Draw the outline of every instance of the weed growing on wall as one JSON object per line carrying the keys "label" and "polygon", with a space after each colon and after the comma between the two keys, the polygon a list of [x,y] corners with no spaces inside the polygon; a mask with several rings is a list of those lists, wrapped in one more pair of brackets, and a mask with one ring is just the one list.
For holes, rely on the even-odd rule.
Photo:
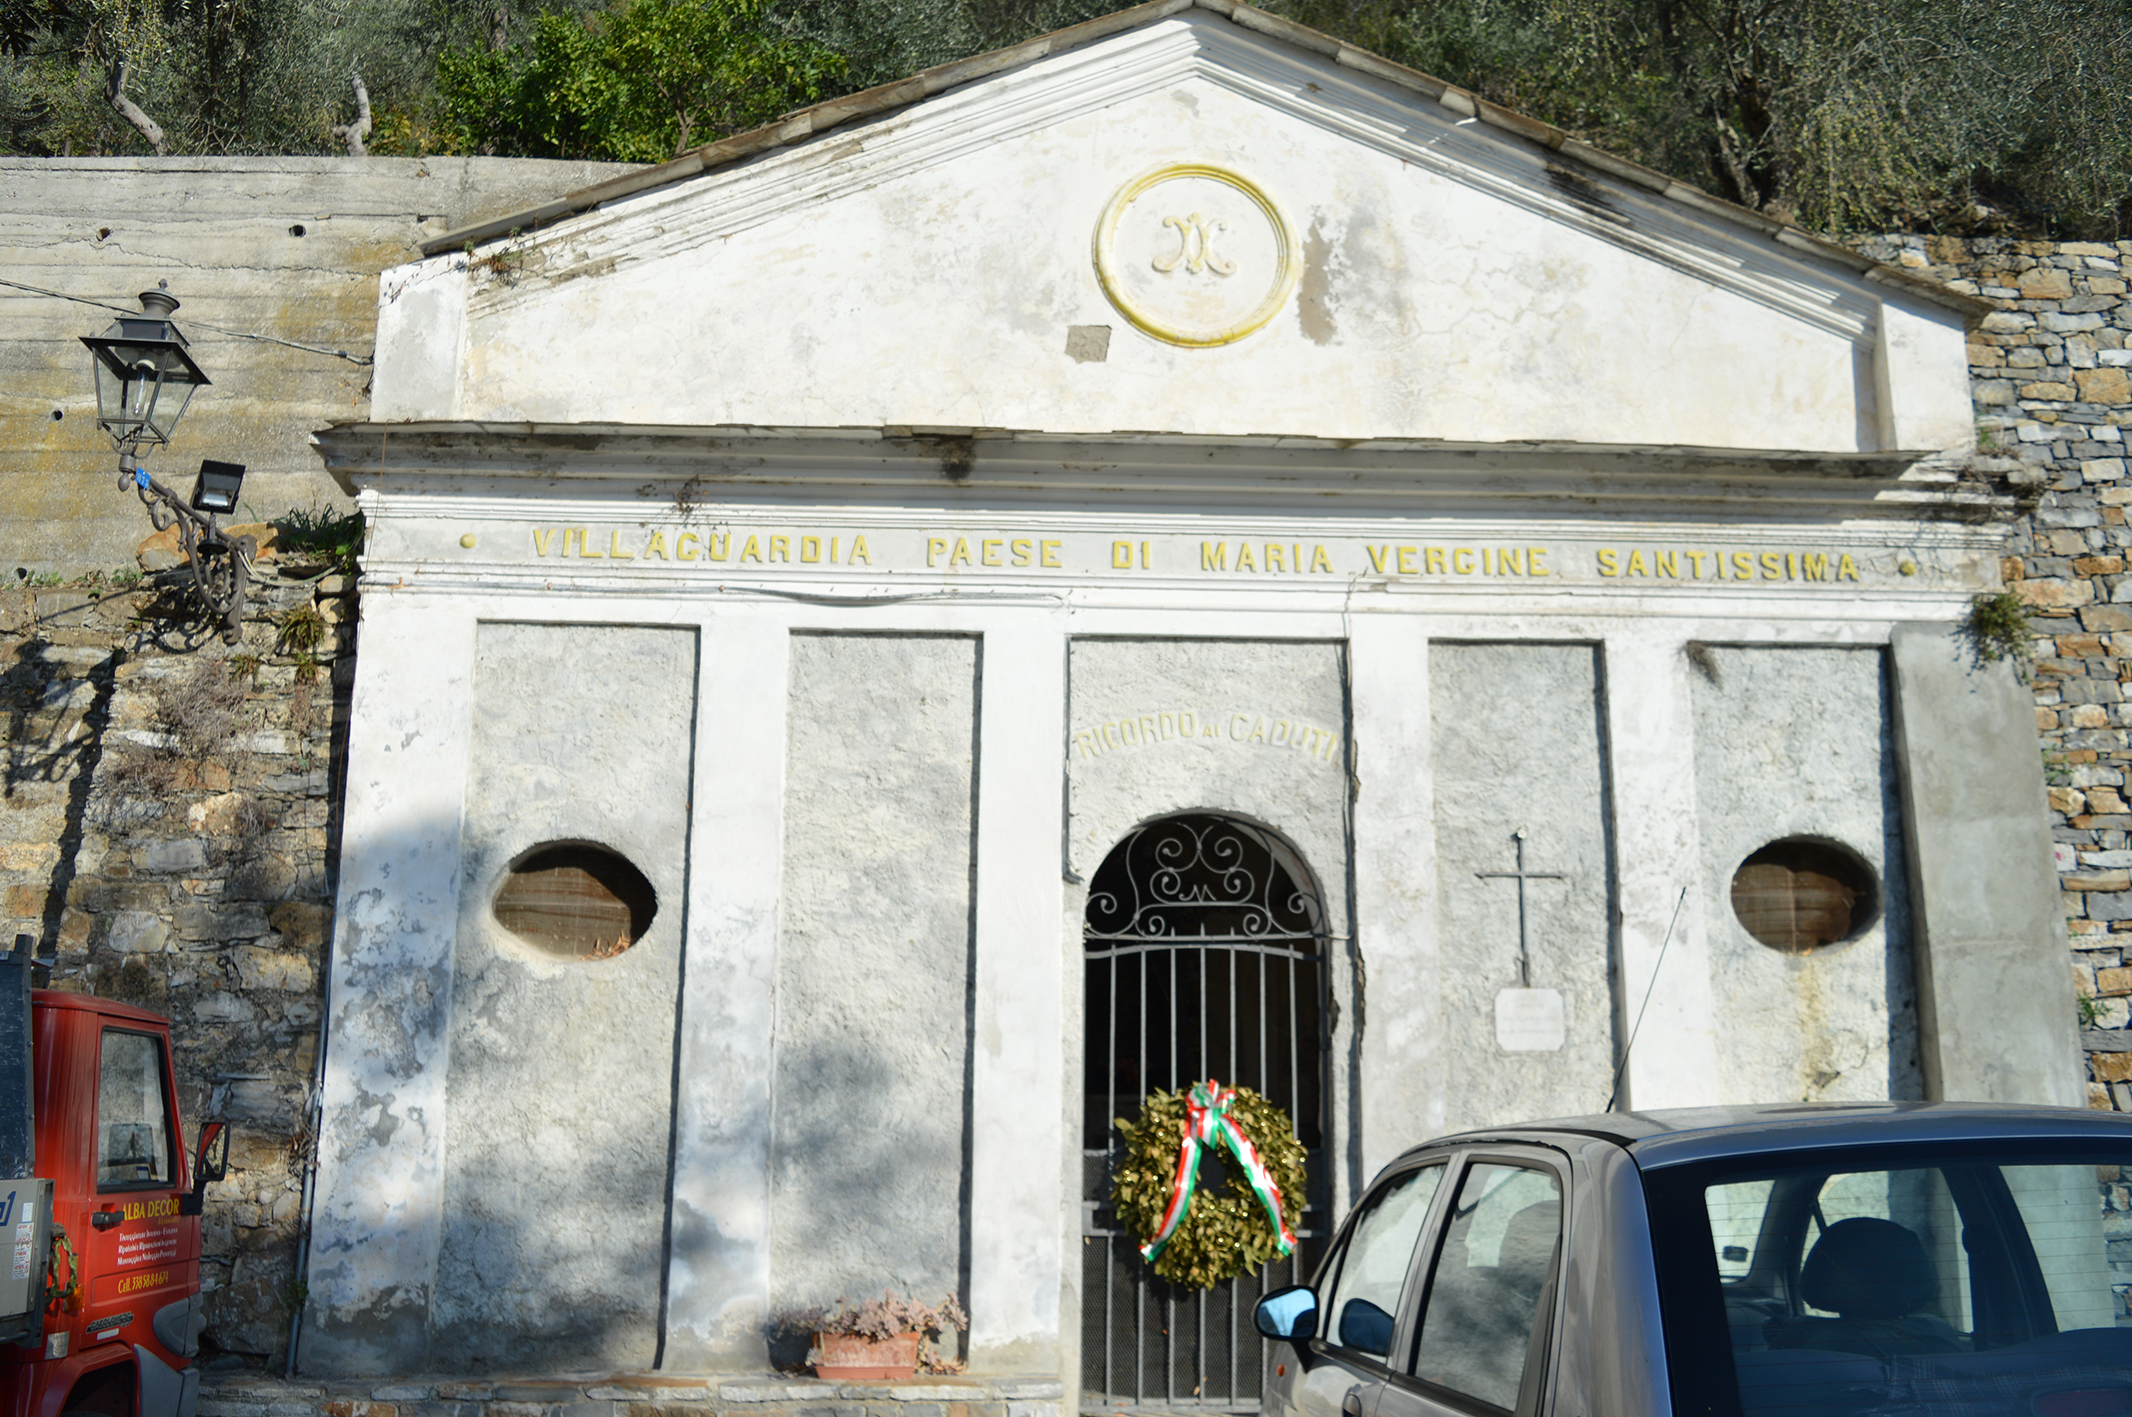
{"label": "weed growing on wall", "polygon": [[2015,670],[2025,681],[2027,668],[2033,659],[2032,637],[2033,632],[2026,604],[2013,591],[2002,591],[1995,594],[1980,594],[1972,599],[1969,614],[1961,627],[1974,663],[1979,666],[2004,660],[2011,661]]}
{"label": "weed growing on wall", "polygon": [[285,562],[308,560],[324,563],[331,571],[351,575],[355,573],[365,534],[364,515],[359,511],[342,513],[329,508],[313,508],[291,510],[276,521],[278,553]]}
{"label": "weed growing on wall", "polygon": [[298,655],[314,655],[326,638],[327,626],[323,617],[313,605],[307,603],[294,606],[284,614],[279,623],[278,646],[282,651]]}

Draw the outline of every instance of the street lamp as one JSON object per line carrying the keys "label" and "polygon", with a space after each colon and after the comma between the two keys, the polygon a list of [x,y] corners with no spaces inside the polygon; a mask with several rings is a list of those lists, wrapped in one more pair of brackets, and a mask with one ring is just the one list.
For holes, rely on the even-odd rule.
{"label": "street lamp", "polygon": [[195,390],[210,383],[189,352],[187,340],[170,317],[180,303],[163,288],[140,293],[141,314],[122,314],[103,335],[81,339],[91,352],[98,403],[98,424],[114,439],[122,478],[132,484],[159,532],[176,523],[196,588],[210,611],[221,618],[224,642],[235,643],[239,636],[243,601],[257,544],[250,536],[224,537],[215,518],[235,510],[245,468],[237,464],[204,460],[190,498],[183,498],[149,476],[140,459],[152,448],[168,443]]}

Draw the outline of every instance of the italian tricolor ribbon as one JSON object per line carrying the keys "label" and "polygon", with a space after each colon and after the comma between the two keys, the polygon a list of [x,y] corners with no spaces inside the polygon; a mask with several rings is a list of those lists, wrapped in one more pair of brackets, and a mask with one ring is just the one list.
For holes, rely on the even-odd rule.
{"label": "italian tricolor ribbon", "polygon": [[1295,1237],[1283,1219],[1281,1192],[1250,1139],[1228,1115],[1237,1093],[1210,1080],[1192,1085],[1188,1096],[1185,1134],[1180,1149],[1171,1195],[1156,1235],[1140,1249],[1144,1259],[1151,1263],[1159,1256],[1185,1218],[1198,1189],[1199,1162],[1206,1147],[1224,1145],[1241,1166],[1250,1187],[1264,1209],[1277,1239],[1276,1256],[1286,1257],[1295,1248]]}

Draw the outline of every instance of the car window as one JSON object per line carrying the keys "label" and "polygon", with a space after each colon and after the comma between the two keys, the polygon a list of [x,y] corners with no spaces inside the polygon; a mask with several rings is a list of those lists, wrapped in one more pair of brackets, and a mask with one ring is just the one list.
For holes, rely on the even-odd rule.
{"label": "car window", "polygon": [[1475,1164],[1467,1172],[1447,1221],[1422,1313],[1412,1367],[1415,1377],[1504,1409],[1515,1409],[1555,1264],[1561,1223],[1560,1183],[1551,1170],[1490,1162]]}
{"label": "car window", "polygon": [[1445,1172],[1441,1164],[1422,1168],[1396,1179],[1369,1202],[1352,1225],[1344,1251],[1337,1262],[1324,1309],[1327,1327],[1322,1337],[1336,1345],[1380,1358],[1389,1354],[1401,1294],[1431,1202]]}
{"label": "car window", "polygon": [[[1665,1282],[1669,1348],[1697,1352],[1697,1331],[1682,1310],[1688,1294],[1699,1292],[1698,1312],[1722,1306],[1722,1323],[1699,1331],[1729,1338],[1730,1373],[1700,1407],[1749,1417],[1839,1417],[1881,1407],[1987,1417],[2132,1417],[2132,1184],[2131,1157],[2007,1158],[1973,1146],[1957,1154],[1861,1165],[1854,1152],[1833,1163],[1764,1169],[1759,1175],[1705,1176],[1694,1197],[1708,1226],[1699,1285],[1685,1288],[1686,1271]],[[1676,1202],[1653,1192],[1652,1214]]]}
{"label": "car window", "polygon": [[170,1135],[158,1040],[145,1034],[109,1029],[103,1031],[98,1092],[98,1180],[100,1189],[127,1189],[171,1183]]}

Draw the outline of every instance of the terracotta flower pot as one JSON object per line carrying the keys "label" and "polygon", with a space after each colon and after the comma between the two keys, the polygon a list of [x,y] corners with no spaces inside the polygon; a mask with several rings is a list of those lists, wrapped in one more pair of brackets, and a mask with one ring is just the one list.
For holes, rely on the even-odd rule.
{"label": "terracotta flower pot", "polygon": [[885,1339],[874,1339],[856,1335],[819,1333],[815,1334],[815,1369],[819,1378],[840,1380],[899,1379],[912,1377],[917,1364],[920,1334],[908,1333]]}

